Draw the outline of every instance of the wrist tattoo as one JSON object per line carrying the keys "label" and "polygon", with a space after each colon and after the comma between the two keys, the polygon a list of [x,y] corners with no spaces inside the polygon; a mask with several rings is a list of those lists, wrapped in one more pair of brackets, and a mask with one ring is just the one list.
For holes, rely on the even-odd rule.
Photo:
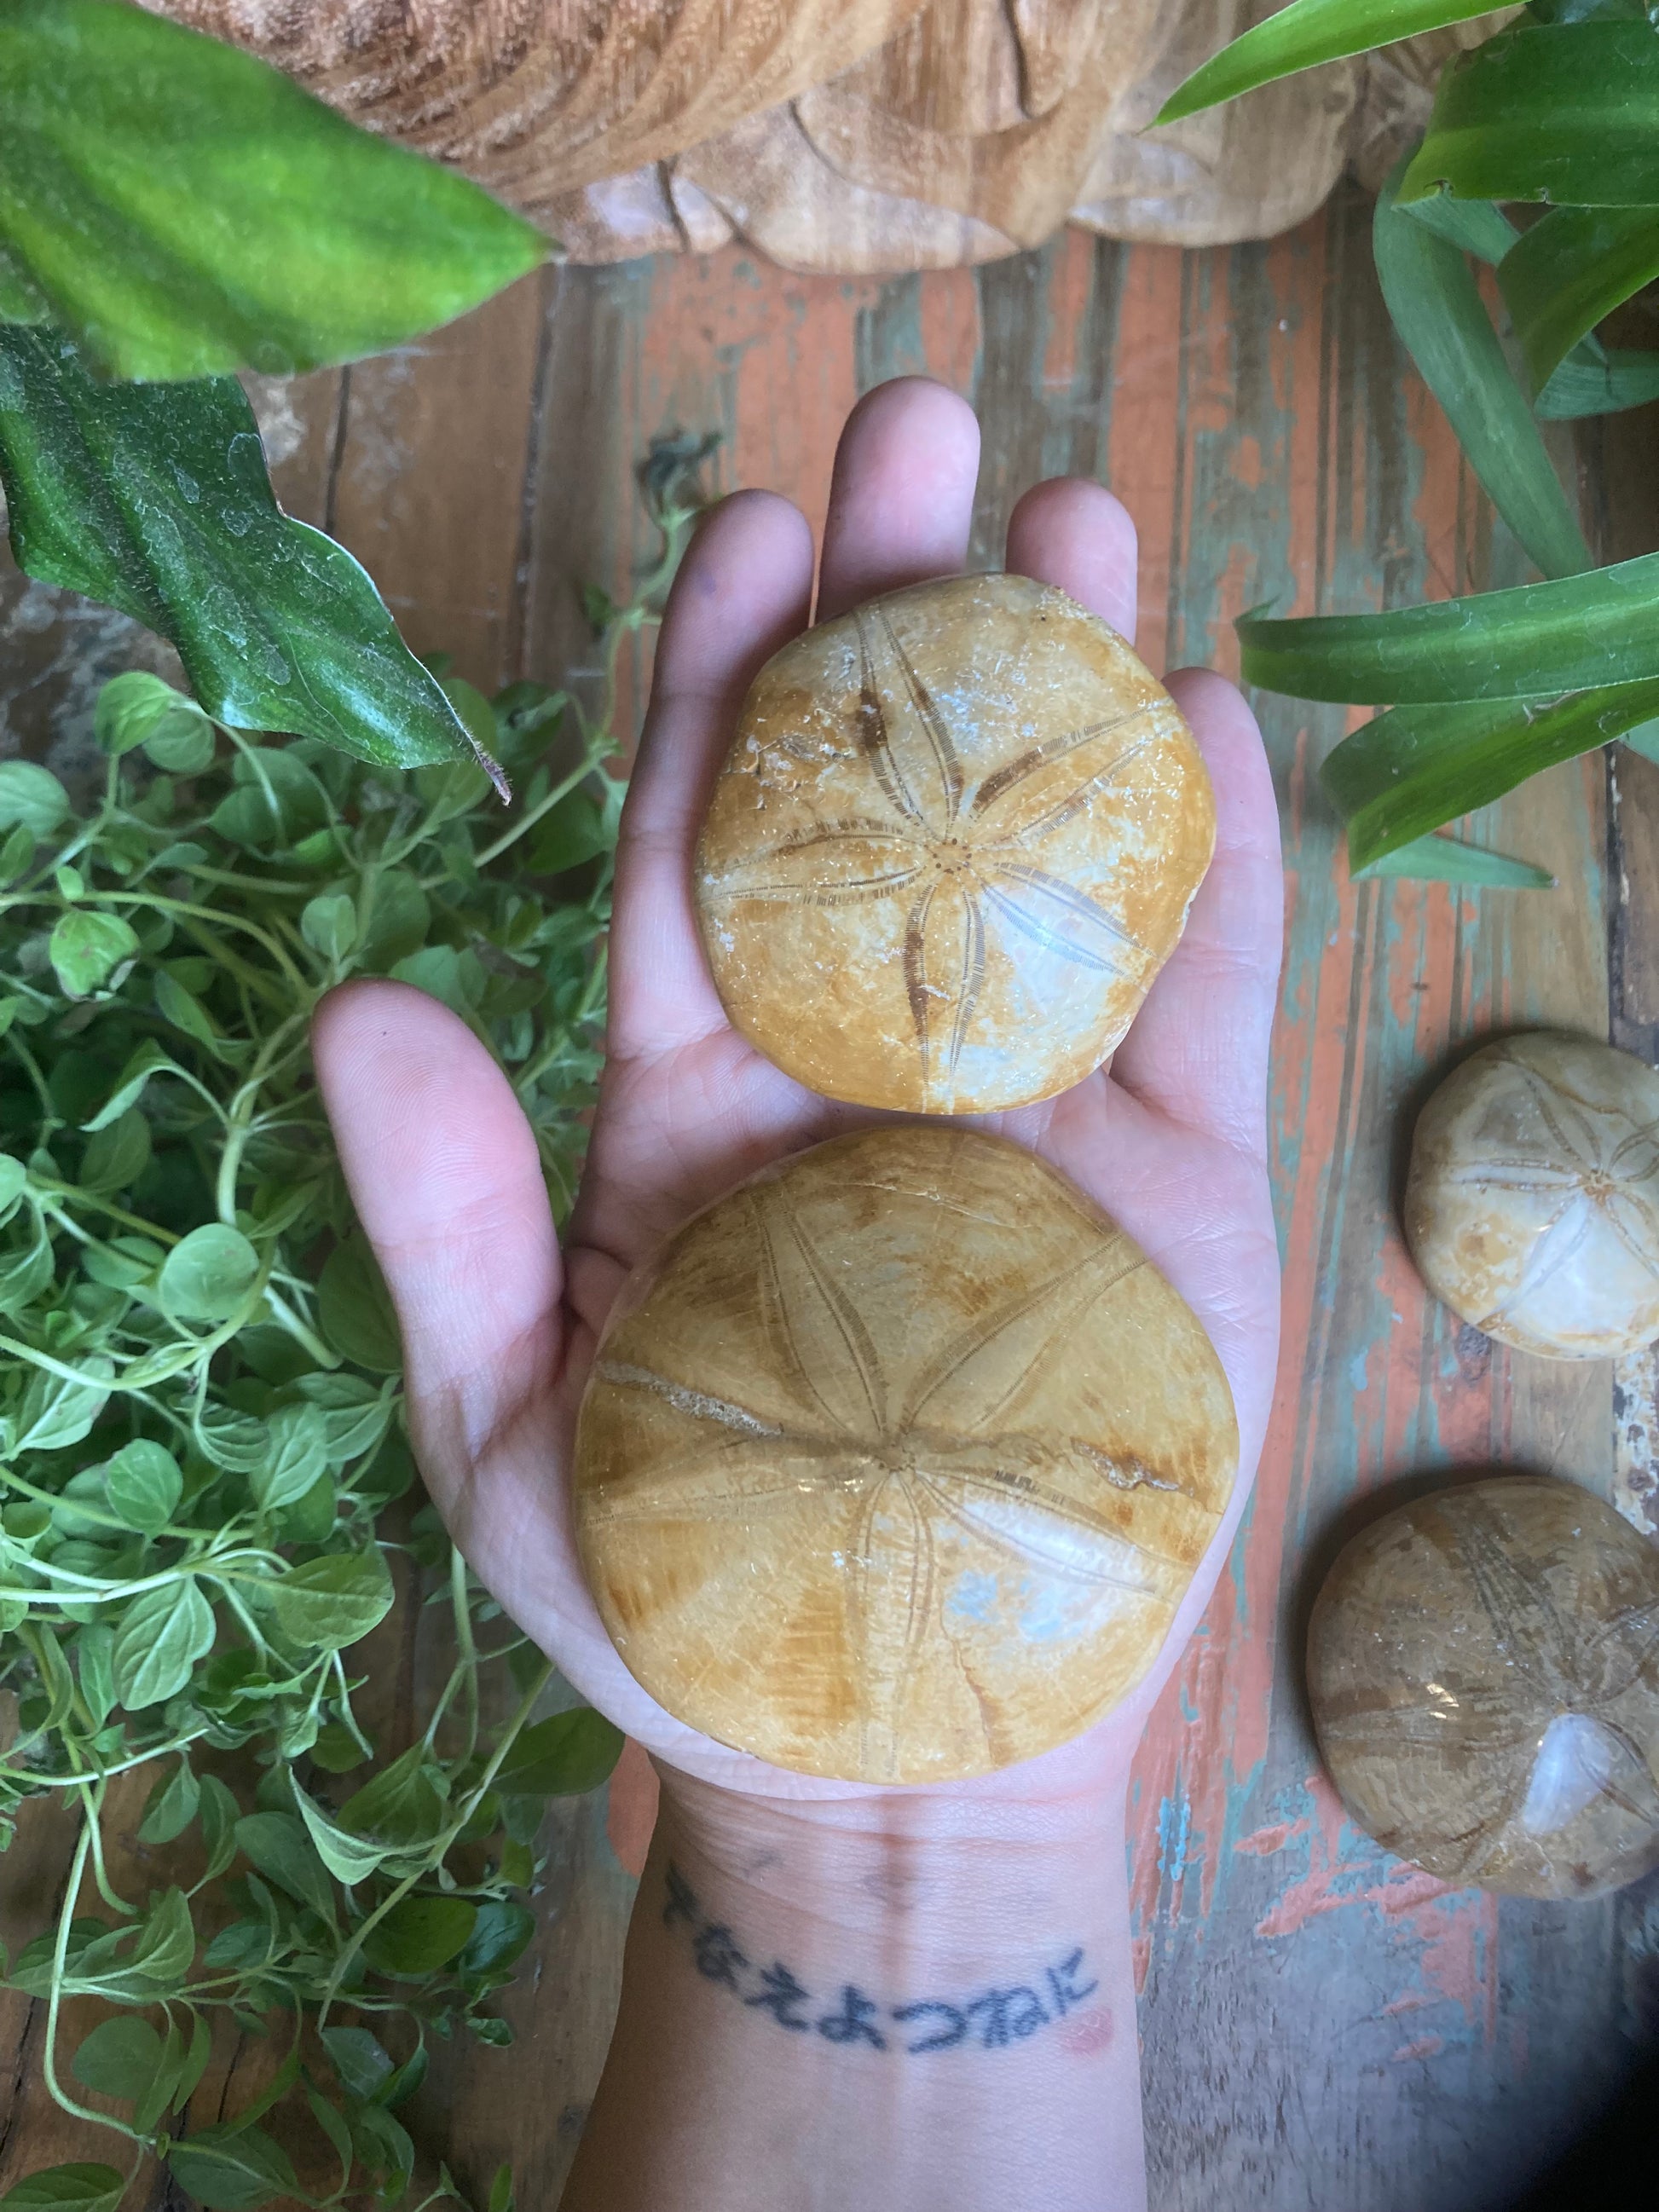
{"label": "wrist tattoo", "polygon": [[[744,1954],[730,1927],[708,1917],[682,1871],[671,1862],[666,1868],[663,1925],[684,1930],[696,1971],[706,1979],[726,1987],[745,2008],[764,2014],[786,2032],[817,2034],[830,2042],[914,2056],[961,2046],[994,2049],[1025,2040],[1044,2027],[1061,2021],[1097,1990],[1098,1978],[1087,1978],[1083,1946],[1075,1947],[1056,1963],[1045,1966],[1034,1983],[1005,1988],[991,1987],[952,2002],[938,1996],[885,2005],[852,1984],[842,1984],[833,1996],[817,1996],[780,1960],[764,1965]],[[1086,2041],[1075,2048],[1098,2047]]]}

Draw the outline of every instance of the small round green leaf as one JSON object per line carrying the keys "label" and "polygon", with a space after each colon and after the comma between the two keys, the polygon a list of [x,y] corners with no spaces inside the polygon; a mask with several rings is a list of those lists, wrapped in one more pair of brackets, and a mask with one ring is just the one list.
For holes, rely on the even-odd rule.
{"label": "small round green leaf", "polygon": [[163,1308],[173,1319],[195,1323],[217,1323],[230,1318],[246,1302],[259,1273],[259,1257],[247,1238],[224,1223],[210,1223],[191,1231],[170,1253],[159,1277],[159,1293]]}
{"label": "small round green leaf", "polygon": [[128,1444],[114,1454],[104,1469],[104,1487],[111,1509],[142,1534],[155,1534],[168,1523],[182,1494],[183,1477],[177,1461],[164,1447],[152,1441],[140,1439]]}
{"label": "small round green leaf", "polygon": [[251,2212],[276,2197],[294,2194],[299,2185],[290,2160],[280,2146],[258,2126],[211,2126],[171,2147],[167,2160],[173,2179],[183,2191],[210,2212]]}
{"label": "small round green leaf", "polygon": [[319,1316],[324,1334],[336,1350],[356,1364],[378,1372],[396,1372],[402,1365],[402,1348],[395,1310],[368,1238],[355,1231],[336,1247],[325,1263],[319,1284]]}
{"label": "small round green leaf", "polygon": [[116,758],[142,744],[155,764],[171,774],[196,774],[210,764],[216,747],[213,724],[195,702],[148,671],[131,671],[112,680],[100,693],[94,714],[94,733],[100,748]]}
{"label": "small round green leaf", "polygon": [[42,765],[17,758],[0,762],[0,830],[21,824],[37,840],[49,838],[66,818],[71,810],[68,792],[58,777]]}
{"label": "small round green leaf", "polygon": [[180,1579],[143,1593],[130,1604],[117,1634],[112,1659],[118,1700],[131,1711],[164,1702],[186,1686],[194,1663],[211,1648],[215,1634],[214,1613],[194,1581]]}
{"label": "small round green leaf", "polygon": [[292,1643],[313,1650],[344,1647],[367,1635],[389,1611],[394,1595],[392,1583],[381,1554],[376,1547],[364,1552],[331,1554],[305,1564],[266,1588],[280,1630]]}
{"label": "small round green leaf", "polygon": [[64,914],[54,926],[48,941],[48,955],[62,989],[72,999],[85,998],[109,981],[118,969],[137,955],[140,943],[130,925],[118,915],[94,908],[75,908]]}
{"label": "small round green leaf", "polygon": [[71,2060],[71,2070],[82,2085],[100,2094],[131,2102],[138,2100],[149,2087],[162,2057],[161,2037],[148,2021],[137,2016],[118,2016],[102,2021],[81,2042]]}

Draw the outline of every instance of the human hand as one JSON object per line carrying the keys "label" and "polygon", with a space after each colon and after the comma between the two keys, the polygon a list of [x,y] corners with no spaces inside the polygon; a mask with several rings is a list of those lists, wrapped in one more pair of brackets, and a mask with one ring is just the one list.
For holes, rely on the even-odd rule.
{"label": "human hand", "polygon": [[[552,1227],[535,1146],[508,1084],[471,1030],[434,1000],[388,981],[350,983],[323,1003],[313,1031],[319,1073],[354,1200],[391,1288],[403,1328],[410,1434],[430,1492],[474,1570],[583,1695],[684,1775],[774,1798],[846,1801],[871,1792],[787,1773],[702,1737],[664,1712],[634,1680],[609,1641],[582,1580],[570,1524],[567,1476],[576,1411],[605,1316],[627,1273],[692,1212],[765,1163],[877,1116],[809,1094],[762,1057],[726,1022],[705,967],[691,908],[691,854],[708,793],[750,677],[810,617],[814,548],[801,514],[772,494],[742,493],[711,513],[690,547],[662,627],[650,710],[623,823],[611,939],[609,1049],[586,1170],[562,1255]],[[1133,1236],[1204,1322],[1230,1377],[1240,1428],[1240,1473],[1230,1507],[1151,1675],[1098,1729],[1026,1765],[953,1788],[960,1798],[1089,1797],[1121,1782],[1158,1690],[1198,1620],[1244,1506],[1267,1419],[1277,1346],[1279,1262],[1266,1176],[1265,1073],[1283,928],[1277,813],[1260,738],[1239,694],[1215,676],[1188,671],[1170,684],[1204,752],[1217,794],[1218,849],[1181,941],[1111,1065],[1054,1100],[980,1121],[1049,1160]],[[966,404],[931,383],[910,380],[878,389],[850,417],[837,456],[817,604],[819,619],[963,562],[978,459],[978,428]],[[1008,526],[1007,567],[1062,588],[1132,639],[1135,616],[1134,527],[1120,503],[1092,482],[1042,484],[1021,499]]]}

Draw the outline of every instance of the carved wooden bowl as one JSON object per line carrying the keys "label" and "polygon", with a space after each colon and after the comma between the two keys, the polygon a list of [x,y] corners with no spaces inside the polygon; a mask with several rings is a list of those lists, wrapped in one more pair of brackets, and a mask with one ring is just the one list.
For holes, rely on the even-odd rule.
{"label": "carved wooden bowl", "polygon": [[1461,1065],[1434,1093],[1416,1124],[1405,1206],[1405,1230],[1417,1267],[1436,1297],[1486,1334],[1527,1352],[1559,1358],[1618,1356],[1659,1337],[1659,1076],[1638,1060],[1590,1037],[1540,1033],[1503,1039]]}
{"label": "carved wooden bowl", "polygon": [[799,636],[770,660],[752,685],[705,820],[696,865],[702,935],[719,993],[733,1023],[786,1072],[817,1091],[867,1105],[924,1112],[981,1112],[1047,1097],[1080,1080],[1110,1055],[1177,939],[1213,848],[1213,799],[1200,755],[1172,701],[1115,632],[1058,591],[1010,574],[930,582],[894,593]]}
{"label": "carved wooden bowl", "polygon": [[1366,1528],[1343,1550],[1315,1602],[1308,1646],[1308,1686],[1321,1752],[1346,1809],[1382,1845],[1449,1881],[1540,1898],[1588,1897],[1624,1885],[1659,1863],[1659,1550],[1592,1493],[1549,1477],[1508,1477],[1457,1486],[1414,1501]]}
{"label": "carved wooden bowl", "polygon": [[1048,1166],[1006,1142],[966,1130],[911,1124],[842,1136],[762,1173],[693,1218],[626,1286],[605,1331],[579,1419],[574,1506],[584,1571],[607,1629],[634,1675],[670,1712],[720,1741],[809,1773],[886,1784],[957,1779],[1025,1759],[1079,1733],[1116,1705],[1149,1668],[1231,1492],[1238,1443],[1228,1385],[1202,1327],[1132,1241]]}

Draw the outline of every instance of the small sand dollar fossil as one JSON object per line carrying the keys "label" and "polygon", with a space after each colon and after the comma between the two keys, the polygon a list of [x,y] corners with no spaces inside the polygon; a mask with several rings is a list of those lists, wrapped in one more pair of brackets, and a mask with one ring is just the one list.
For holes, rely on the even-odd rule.
{"label": "small sand dollar fossil", "polygon": [[872,1106],[939,1113],[992,1110],[1052,1096],[1098,1067],[1120,1042],[1180,933],[1213,849],[1213,799],[1201,757],[1173,702],[1117,634],[1060,592],[1015,575],[957,577],[897,592],[801,635],[767,663],[751,688],[704,823],[696,872],[702,938],[718,992],[734,1024],[786,1072],[821,1093]]}
{"label": "small sand dollar fossil", "polygon": [[1238,1443],[1228,1383],[1200,1322],[1134,1243],[1051,1169],[1008,1143],[963,1129],[909,1124],[840,1137],[762,1173],[690,1221],[626,1286],[603,1340],[578,1420],[574,1510],[585,1573],[608,1632],[635,1678],[672,1714],[723,1742],[808,1773],[886,1783],[940,1780],[989,1771],[1074,1736],[1115,1705],[1150,1667],[1231,1492]]}
{"label": "small sand dollar fossil", "polygon": [[1659,1076],[1641,1061],[1594,1038],[1544,1032],[1509,1037],[1486,1048],[1455,1070],[1433,1094],[1416,1124],[1405,1205],[1406,1234],[1418,1268],[1436,1297],[1483,1332],[1527,1352],[1557,1358],[1615,1357],[1659,1337]]}
{"label": "small sand dollar fossil", "polygon": [[1588,1897],[1633,1881],[1659,1862],[1659,1550],[1591,1492],[1550,1477],[1504,1477],[1452,1487],[1413,1501],[1364,1529],[1340,1553],[1316,1600],[1309,1629],[1308,1686],[1321,1753],[1348,1812],[1384,1847],[1449,1881],[1540,1898]]}

